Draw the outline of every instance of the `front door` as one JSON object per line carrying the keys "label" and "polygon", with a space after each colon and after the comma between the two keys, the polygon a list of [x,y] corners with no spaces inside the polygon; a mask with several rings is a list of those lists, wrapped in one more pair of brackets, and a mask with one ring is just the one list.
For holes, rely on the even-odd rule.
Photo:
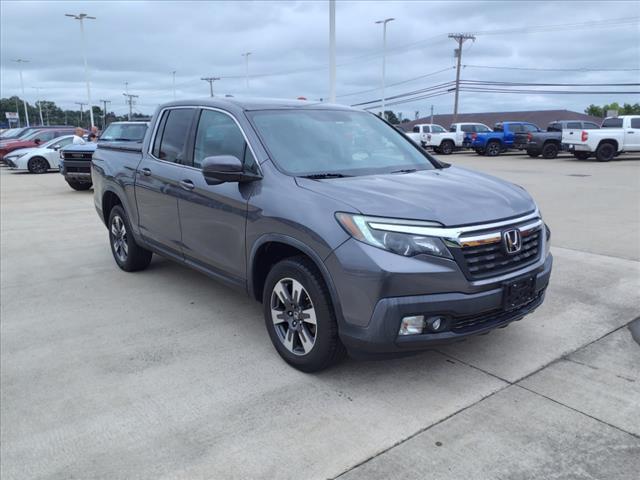
{"label": "front door", "polygon": [[624,128],[624,151],[640,151],[640,117],[636,118],[631,118],[630,123],[628,128]]}
{"label": "front door", "polygon": [[192,108],[176,108],[163,111],[153,140],[151,152],[144,152],[143,158],[136,171],[136,183],[135,188],[140,230],[144,239],[157,248],[182,257],[181,236],[178,209],[178,197],[185,191],[181,188],[182,172],[187,169],[183,164],[188,161],[186,155],[189,133],[196,110]]}
{"label": "front door", "polygon": [[183,252],[186,260],[238,284],[244,284],[246,277],[245,234],[248,201],[255,183],[244,183],[230,182],[217,185],[207,185],[200,169],[204,159],[210,156],[231,155],[243,160],[246,170],[256,173],[258,168],[250,149],[240,128],[231,115],[220,110],[202,109],[197,124],[192,159],[192,168],[186,168],[182,180],[186,184],[192,186],[190,193],[182,195],[178,202],[182,232]]}

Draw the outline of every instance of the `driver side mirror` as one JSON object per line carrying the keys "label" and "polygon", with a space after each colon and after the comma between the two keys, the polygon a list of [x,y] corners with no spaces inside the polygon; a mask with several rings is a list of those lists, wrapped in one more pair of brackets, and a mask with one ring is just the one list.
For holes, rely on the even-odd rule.
{"label": "driver side mirror", "polygon": [[242,163],[237,157],[229,155],[221,155],[206,157],[202,163],[202,173],[208,185],[217,185],[226,182],[247,182],[259,179],[260,177],[253,174],[245,173]]}
{"label": "driver side mirror", "polygon": [[51,147],[51,148],[56,151],[60,149],[62,147],[58,144],[56,144]]}

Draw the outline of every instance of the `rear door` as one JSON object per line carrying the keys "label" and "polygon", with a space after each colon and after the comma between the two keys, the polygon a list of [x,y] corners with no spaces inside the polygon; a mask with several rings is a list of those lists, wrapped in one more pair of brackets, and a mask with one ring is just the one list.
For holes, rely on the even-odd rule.
{"label": "rear door", "polygon": [[183,183],[190,185],[190,190],[182,195],[178,202],[185,260],[233,283],[243,285],[246,279],[245,234],[248,200],[255,183],[245,183],[229,182],[216,185],[207,185],[201,171],[201,166],[204,159],[211,156],[231,155],[243,161],[246,171],[258,173],[258,167],[253,154],[239,125],[229,113],[221,110],[207,108],[200,111],[195,131],[195,138],[192,148],[192,166],[184,169],[180,178]]}
{"label": "rear door", "polygon": [[171,108],[162,113],[152,140],[149,152],[145,152],[136,172],[136,182],[135,189],[141,235],[157,248],[177,256],[182,256],[181,239],[178,210],[178,198],[184,191],[180,183],[185,166],[189,162],[187,145],[190,132],[196,112],[196,108]]}
{"label": "rear door", "polygon": [[640,151],[640,117],[635,117],[629,119],[628,127],[624,129],[624,151]]}

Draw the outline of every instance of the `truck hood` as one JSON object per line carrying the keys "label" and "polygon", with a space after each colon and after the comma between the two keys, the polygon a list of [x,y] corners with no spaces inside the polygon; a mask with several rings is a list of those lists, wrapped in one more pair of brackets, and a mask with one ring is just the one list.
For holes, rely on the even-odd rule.
{"label": "truck hood", "polygon": [[377,175],[320,180],[297,178],[298,186],[343,202],[363,214],[367,215],[439,222],[446,226],[456,226],[489,222],[527,214],[537,209],[535,203],[529,194],[519,186],[491,176],[463,168],[451,166],[443,169],[419,171],[414,173]]}

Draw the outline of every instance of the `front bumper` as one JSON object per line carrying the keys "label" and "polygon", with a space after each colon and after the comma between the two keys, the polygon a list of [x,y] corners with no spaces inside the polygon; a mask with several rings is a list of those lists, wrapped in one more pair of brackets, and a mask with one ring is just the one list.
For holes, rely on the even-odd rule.
{"label": "front bumper", "polygon": [[67,178],[77,179],[82,181],[91,182],[91,161],[83,160],[74,160],[60,159],[59,165],[60,173]]}
{"label": "front bumper", "polygon": [[[498,328],[520,319],[534,310],[543,302],[545,291],[549,282],[553,260],[551,255],[504,278],[488,279],[478,282],[468,282],[454,261],[435,259],[416,267],[416,261],[378,250],[378,264],[383,266],[383,271],[376,272],[357,252],[373,248],[348,241],[343,251],[329,257],[325,262],[330,271],[340,298],[341,310],[340,332],[341,340],[352,354],[361,355],[399,353],[423,350],[438,345],[454,342]],[[503,287],[506,281],[524,276],[535,276],[535,296],[531,302],[509,311],[504,309],[504,296]],[[427,333],[403,336],[398,335],[402,318],[410,315],[438,316],[442,315],[448,317],[448,328],[440,333]],[[383,264],[386,255],[394,255],[395,264]],[[340,267],[347,275],[336,272]],[[413,272],[406,268],[413,266]]]}

